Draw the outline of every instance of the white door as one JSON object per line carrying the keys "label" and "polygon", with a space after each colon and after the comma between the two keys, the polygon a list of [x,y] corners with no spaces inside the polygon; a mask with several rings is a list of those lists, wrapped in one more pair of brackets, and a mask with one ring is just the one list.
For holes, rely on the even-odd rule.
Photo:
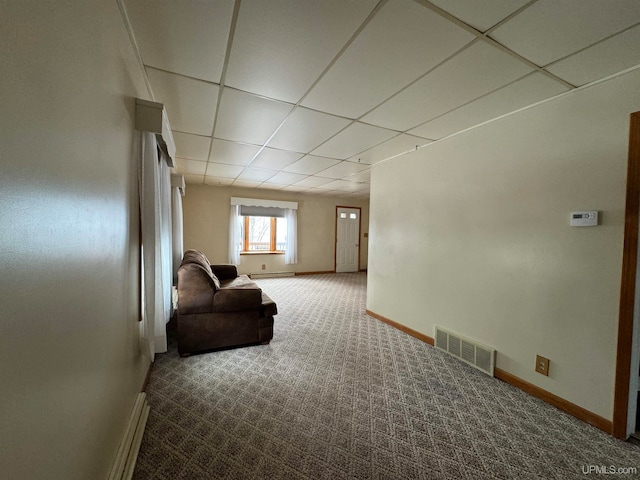
{"label": "white door", "polygon": [[336,246],[336,272],[357,272],[359,268],[359,246],[360,224],[360,208],[337,207]]}

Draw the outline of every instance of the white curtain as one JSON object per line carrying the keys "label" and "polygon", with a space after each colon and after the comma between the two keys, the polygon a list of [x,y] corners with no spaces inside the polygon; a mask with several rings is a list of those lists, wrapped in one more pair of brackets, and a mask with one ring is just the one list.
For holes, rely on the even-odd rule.
{"label": "white curtain", "polygon": [[[173,274],[172,257],[173,253],[172,242],[171,179],[170,168],[168,164],[168,159],[165,153],[161,152],[159,164],[159,187],[160,217],[161,233],[160,250],[162,265],[161,275],[162,279],[163,317],[165,324],[169,322],[172,314],[172,296]],[[162,324],[162,334],[164,341],[164,345],[161,350],[156,349],[157,353],[166,351],[166,327]]]}
{"label": "white curtain", "polygon": [[288,208],[284,209],[285,213],[285,217],[287,224],[287,230],[285,252],[285,264],[297,264],[298,260],[297,247],[297,209]]}
{"label": "white curtain", "polygon": [[229,262],[236,265],[240,265],[240,253],[242,246],[242,218],[240,215],[240,205],[231,205],[230,210],[229,244]]}
{"label": "white curtain", "polygon": [[[183,214],[182,199],[183,193],[180,187],[176,186],[172,182],[172,192],[171,196],[172,202],[171,208],[172,214],[172,247],[173,279],[173,283],[177,285],[177,271],[181,263],[184,251],[184,237]],[[182,175],[174,175],[171,177],[179,177],[180,183],[182,183]]]}
{"label": "white curtain", "polygon": [[161,177],[166,176],[168,181],[168,168],[165,161],[159,161],[156,139],[153,133],[141,132],[141,154],[139,160],[139,193],[140,197],[142,246],[142,303],[141,342],[143,352],[153,360],[156,353],[167,351],[166,324],[169,320],[171,300],[171,281],[167,282],[167,275],[171,280],[170,249],[171,239],[170,235],[171,227],[167,219],[169,211],[162,212],[167,202],[163,198],[163,191],[169,192],[168,183]]}

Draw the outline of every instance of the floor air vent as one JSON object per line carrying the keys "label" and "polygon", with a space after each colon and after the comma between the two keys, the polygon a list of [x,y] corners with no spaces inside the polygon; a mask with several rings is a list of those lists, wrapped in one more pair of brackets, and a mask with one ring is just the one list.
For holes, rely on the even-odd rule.
{"label": "floor air vent", "polygon": [[443,327],[435,326],[435,347],[447,352],[452,355],[484,372],[491,376],[494,376],[495,356],[495,350],[475,341],[442,328]]}

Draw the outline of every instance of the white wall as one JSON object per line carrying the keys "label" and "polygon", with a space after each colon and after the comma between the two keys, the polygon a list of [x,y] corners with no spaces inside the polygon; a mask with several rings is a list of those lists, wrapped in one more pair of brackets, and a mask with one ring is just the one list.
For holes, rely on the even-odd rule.
{"label": "white wall", "polygon": [[[230,201],[231,196],[237,197],[269,199],[298,202],[298,263],[294,265],[284,265],[284,255],[242,255],[238,271],[243,274],[270,272],[318,272],[335,271],[335,234],[336,206],[347,206],[360,207],[362,212],[360,237],[361,253],[360,269],[367,269],[368,247],[368,238],[363,237],[368,231],[369,208],[368,199],[358,200],[351,198],[316,196],[261,189],[246,189],[188,184],[183,199],[184,221],[184,250],[192,248],[203,251],[212,263],[228,263],[228,253]],[[267,266],[265,270],[260,269],[263,263]]]}
{"label": "white wall", "polygon": [[133,133],[134,98],[147,93],[115,0],[67,1],[3,1],[0,28],[1,88],[0,97],[0,307],[0,477],[10,479],[98,479],[107,477],[137,393],[141,387],[150,362],[139,355],[137,311],[138,215],[136,170]]}
{"label": "white wall", "polygon": [[[437,324],[496,347],[498,367],[607,419],[612,419],[612,407],[622,250],[629,114],[640,109],[640,71],[635,71],[590,88],[586,88],[441,141],[410,154],[375,166],[372,177],[368,309],[432,337]],[[602,212],[602,225],[594,228],[571,228],[568,224],[570,211],[594,209]],[[551,359],[550,377],[545,377],[533,371],[536,353]]]}

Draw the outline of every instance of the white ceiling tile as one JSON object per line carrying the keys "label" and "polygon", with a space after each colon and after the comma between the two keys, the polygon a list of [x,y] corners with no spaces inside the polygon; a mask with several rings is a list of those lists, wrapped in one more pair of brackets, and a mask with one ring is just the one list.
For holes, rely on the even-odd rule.
{"label": "white ceiling tile", "polygon": [[270,137],[292,109],[292,105],[259,97],[254,95],[227,88],[225,88],[222,94],[217,122],[214,137],[223,139],[256,144],[262,144]]}
{"label": "white ceiling tile", "polygon": [[438,139],[526,106],[567,91],[569,88],[543,74],[536,72],[528,76],[492,93],[452,111],[410,131],[410,133],[431,138]]}
{"label": "white ceiling tile", "polygon": [[345,129],[311,152],[315,155],[341,159],[346,159],[383,142],[398,134],[389,130],[356,122]]}
{"label": "white ceiling tile", "polygon": [[306,155],[301,159],[284,169],[284,171],[288,172],[311,175],[316,173],[340,162],[340,160],[310,155]]}
{"label": "white ceiling tile", "polygon": [[176,147],[176,156],[190,159],[207,161],[209,155],[209,151],[211,143],[211,137],[188,134],[174,131],[172,132]]}
{"label": "white ceiling tile", "polygon": [[150,68],[146,68],[156,101],[163,103],[166,109],[168,118],[172,128],[182,132],[209,136],[212,131],[218,96],[218,86],[202,81],[189,78]]}
{"label": "white ceiling tile", "polygon": [[349,182],[342,180],[335,180],[329,183],[316,187],[323,190],[348,190],[351,186],[350,182]]}
{"label": "white ceiling tile", "polygon": [[370,168],[370,165],[354,163],[347,161],[343,161],[322,171],[317,173],[317,176],[330,178],[339,179],[351,174],[359,172],[366,169]]}
{"label": "white ceiling tile", "polygon": [[378,0],[360,0],[342,1],[308,0],[301,2],[282,0],[242,0],[226,77],[226,84],[249,92],[296,103],[331,61],[376,5]]}
{"label": "white ceiling tile", "polygon": [[299,152],[308,153],[349,124],[350,120],[303,108],[298,107],[291,114],[269,143],[270,146]]}
{"label": "white ceiling tile", "polygon": [[343,177],[343,179],[350,182],[363,183],[370,183],[371,175],[371,169],[367,169],[357,173]]}
{"label": "white ceiling tile", "polygon": [[254,188],[261,184],[263,182],[256,181],[252,181],[240,180],[236,179],[233,183],[232,185],[236,187],[249,188]]}
{"label": "white ceiling tile", "polygon": [[220,177],[206,176],[205,179],[204,183],[207,185],[216,186],[228,186],[232,184],[233,180],[234,179]]}
{"label": "white ceiling tile", "polygon": [[236,178],[244,169],[244,167],[240,165],[232,165],[210,162],[209,163],[206,171],[206,175],[209,176],[227,178]]}
{"label": "white ceiling tile", "polygon": [[359,117],[432,68],[475,38],[472,34],[416,2],[405,0],[390,0],[376,15],[304,100],[302,105],[351,118]]}
{"label": "white ceiling tile", "polygon": [[352,194],[352,197],[357,198],[368,198],[370,195],[370,191],[369,189],[365,191],[356,192]]}
{"label": "white ceiling tile", "polygon": [[345,185],[340,189],[347,192],[354,193],[360,192],[364,192],[369,190],[369,185],[365,184],[355,183],[356,182],[347,181],[347,185]]}
{"label": "white ceiling tile", "polygon": [[364,117],[366,122],[404,131],[443,114],[531,72],[532,68],[498,49],[480,40],[414,84]]}
{"label": "white ceiling tile", "polygon": [[284,185],[269,183],[271,182],[263,182],[256,187],[254,188],[273,190],[281,190],[285,187]]}
{"label": "white ceiling tile", "polygon": [[187,174],[204,175],[206,170],[207,165],[207,161],[189,160],[191,159],[176,158],[176,168],[179,172],[183,174]]}
{"label": "white ceiling tile", "polygon": [[185,183],[190,184],[203,184],[204,182],[204,175],[184,174]]}
{"label": "white ceiling tile", "polygon": [[332,190],[325,190],[318,188],[310,188],[304,191],[304,193],[312,195],[317,195],[326,196],[331,195]]}
{"label": "white ceiling tile", "polygon": [[196,0],[185,0],[178,2],[171,0],[125,0],[126,9],[134,31],[144,64],[189,76],[219,83],[223,67],[233,8],[233,0],[200,1]]}
{"label": "white ceiling tile", "polygon": [[295,185],[303,187],[314,188],[331,182],[333,179],[310,176],[298,182],[297,181]]}
{"label": "white ceiling tile", "polygon": [[637,26],[572,56],[553,64],[545,69],[574,85],[580,86],[624,70],[640,64],[640,26]]}
{"label": "white ceiling tile", "polygon": [[475,0],[429,0],[434,4],[478,30],[484,32],[529,2],[531,0],[485,0],[481,1]]}
{"label": "white ceiling tile", "polygon": [[303,154],[289,151],[265,147],[251,164],[252,167],[258,167],[276,170],[281,170],[290,165],[302,157]]}
{"label": "white ceiling tile", "polygon": [[414,150],[418,147],[431,142],[431,140],[407,134],[401,134],[379,145],[348,159],[352,162],[361,163],[372,165],[391,157]]}
{"label": "white ceiling tile", "polygon": [[274,176],[278,172],[271,170],[256,168],[248,167],[237,177],[241,180],[254,181],[258,181],[263,182],[269,179]]}
{"label": "white ceiling tile", "polygon": [[285,187],[281,190],[296,192],[302,192],[306,190],[306,188],[293,185],[290,185]]}
{"label": "white ceiling tile", "polygon": [[307,177],[306,175],[284,172],[279,172],[268,180],[268,184],[269,183],[284,185],[290,185],[302,180]]}
{"label": "white ceiling tile", "polygon": [[249,165],[258,152],[260,148],[253,145],[247,145],[218,139],[214,139],[209,160],[216,163],[221,163],[237,165]]}
{"label": "white ceiling tile", "polygon": [[491,36],[502,44],[538,65],[543,66],[575,52],[624,29],[640,22],[640,2],[636,0],[615,0],[611,1],[595,0],[540,0],[492,32]]}
{"label": "white ceiling tile", "polygon": [[[442,16],[433,14],[441,8],[477,29],[486,31],[525,5],[519,13],[489,34],[573,85],[581,86],[640,64],[640,0],[350,0],[269,0],[183,0],[178,7],[173,0],[124,0],[155,99],[166,106],[177,147],[176,169],[192,184],[208,184],[278,188],[289,181],[288,190],[343,197],[368,196],[371,165],[428,143],[430,138],[441,138],[562,92],[565,88],[480,39],[459,55],[449,58],[452,52],[474,37]],[[233,6],[241,6],[229,59],[223,103],[218,106],[219,86]],[[349,120],[415,80],[412,84],[352,126]],[[294,105],[332,61],[336,61],[306,99],[314,109]],[[216,109],[219,107],[218,131],[233,141],[211,140]],[[361,24],[377,5],[380,9],[367,25]],[[340,58],[335,55],[353,38]],[[324,109],[335,109],[342,117]],[[268,147],[259,149],[268,138]],[[362,26],[359,36],[352,36]]]}

